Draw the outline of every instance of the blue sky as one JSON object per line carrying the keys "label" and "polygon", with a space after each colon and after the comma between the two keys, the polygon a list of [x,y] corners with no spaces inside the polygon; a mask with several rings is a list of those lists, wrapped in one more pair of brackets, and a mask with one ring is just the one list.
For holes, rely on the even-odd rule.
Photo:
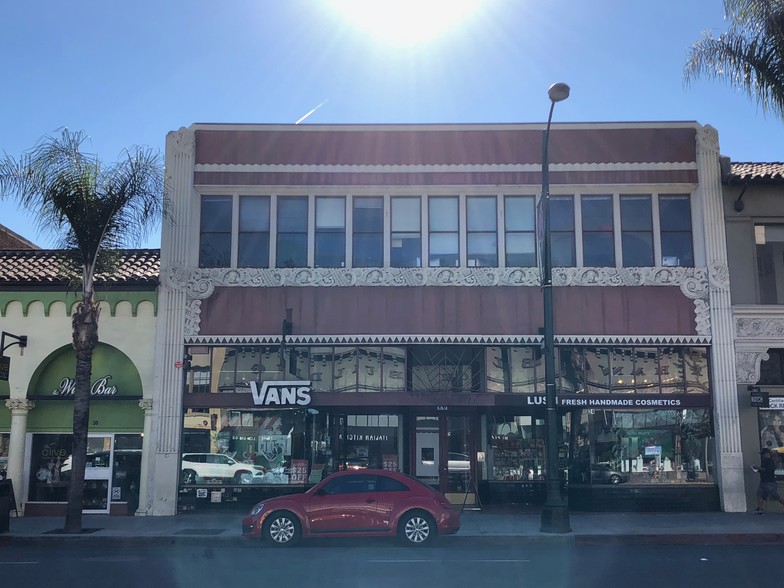
{"label": "blue sky", "polygon": [[[722,153],[737,161],[783,161],[781,134],[784,123],[761,112],[753,101],[725,83],[703,79],[686,88],[682,69],[689,49],[705,29],[725,30],[722,0],[594,0],[585,3],[574,0],[469,0],[468,15],[431,38],[406,44],[387,41],[387,33],[400,42],[403,34],[362,26],[334,5],[341,0],[74,0],[30,0],[4,3],[0,52],[4,56],[0,90],[0,151],[17,156],[60,127],[84,131],[91,136],[90,150],[109,163],[116,160],[124,147],[143,144],[163,152],[166,133],[195,122],[240,123],[293,123],[322,103],[303,123],[488,123],[545,122],[549,105],[546,88],[560,80],[572,87],[571,97],[556,107],[556,122],[675,121],[695,120],[718,128]],[[43,247],[53,246],[49,237],[37,229],[27,214],[6,201],[0,204],[0,222]],[[436,26],[447,21],[445,15],[408,21]],[[141,246],[159,247],[157,233]],[[433,0],[418,0],[412,4],[420,10]],[[388,16],[375,18],[376,24],[392,22]],[[403,0],[387,0],[387,7]]]}

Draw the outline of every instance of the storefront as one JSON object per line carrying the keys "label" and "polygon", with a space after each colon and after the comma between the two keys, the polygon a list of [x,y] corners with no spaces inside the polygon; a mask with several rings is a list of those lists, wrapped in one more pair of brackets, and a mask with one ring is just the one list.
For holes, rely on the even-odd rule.
{"label": "storefront", "polygon": [[[335,470],[377,468],[406,472],[441,490],[455,504],[541,504],[545,497],[544,372],[539,346],[409,345],[383,346],[190,346],[186,352],[192,359],[185,377],[179,511],[246,506],[265,497],[304,490]],[[572,508],[586,510],[715,510],[719,508],[714,472],[712,409],[707,348],[682,346],[630,347],[560,346],[558,350],[559,453]]]}
{"label": "storefront", "polygon": [[[135,366],[123,352],[107,344],[99,343],[94,352],[93,359],[90,411],[90,428],[85,476],[84,512],[95,514],[132,514],[138,506],[140,484],[144,415],[138,406],[142,393],[140,376]],[[34,404],[27,421],[27,451],[24,495],[26,515],[64,515],[70,478],[73,418],[72,403],[74,380],[75,353],[70,345],[52,353],[39,367],[32,376],[27,398]]]}

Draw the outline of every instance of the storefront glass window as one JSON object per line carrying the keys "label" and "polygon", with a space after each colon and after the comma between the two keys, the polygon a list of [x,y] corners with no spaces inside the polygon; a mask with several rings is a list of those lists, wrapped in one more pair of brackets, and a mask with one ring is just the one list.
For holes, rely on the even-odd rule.
{"label": "storefront glass window", "polygon": [[538,390],[544,390],[543,383],[544,374],[541,353],[533,347],[505,347],[488,347],[485,354],[486,370],[486,387],[488,392],[497,392],[501,393],[510,392],[528,394],[534,394],[537,390],[537,382],[539,383]]}
{"label": "storefront glass window", "polygon": [[183,451],[181,467],[181,485],[293,484],[305,482],[307,476],[306,433],[306,410],[282,410],[278,411],[254,410],[204,409],[200,411],[191,411],[185,415]]}
{"label": "storefront glass window", "polygon": [[7,476],[8,458],[9,454],[10,434],[0,433],[0,480],[4,480]]}
{"label": "storefront glass window", "polygon": [[662,347],[660,355],[659,373],[661,383],[662,393],[683,393],[683,358],[680,349],[675,347]]}
{"label": "storefront glass window", "polygon": [[356,349],[358,366],[358,392],[380,392],[382,389],[381,385],[382,379],[382,349],[379,347],[361,347]]}
{"label": "storefront glass window", "polygon": [[310,366],[309,364],[310,379],[312,383],[312,389],[315,391],[331,391],[333,382],[333,355],[331,347],[312,347],[310,350]]}
{"label": "storefront glass window", "polygon": [[772,450],[774,458],[776,462],[776,474],[777,478],[784,478],[784,410],[763,410],[758,411],[760,438],[760,448],[767,448]]}
{"label": "storefront glass window", "polygon": [[391,392],[405,391],[406,387],[406,353],[405,348],[383,347],[383,390]]}
{"label": "storefront glass window", "polygon": [[707,409],[684,410],[618,411],[609,410],[573,411],[570,415],[568,430],[570,450],[569,482],[573,484],[613,485],[618,484],[667,484],[713,482],[713,475],[711,410]]}
{"label": "storefront glass window", "polygon": [[409,349],[409,366],[411,377],[411,390],[419,392],[435,391],[464,392],[479,392],[483,359],[483,348],[460,346],[431,346],[414,346]]}
{"label": "storefront glass window", "polygon": [[611,374],[610,365],[610,357],[609,349],[605,348],[595,348],[589,347],[585,349],[585,360],[584,364],[586,388],[589,393],[610,393],[610,378]]}
{"label": "storefront glass window", "polygon": [[341,421],[341,439],[343,451],[341,463],[341,469],[359,469],[368,468],[400,471],[400,448],[398,442],[400,435],[400,417],[394,414],[354,415],[345,415],[345,421]]}
{"label": "storefront glass window", "polygon": [[334,382],[332,388],[333,392],[356,392],[357,386],[357,352],[356,348],[341,348],[339,347],[334,349],[334,365],[333,369],[334,373]]}
{"label": "storefront glass window", "polygon": [[36,502],[66,502],[69,482],[72,447],[72,434],[36,434],[32,437],[29,489],[28,500]]}
{"label": "storefront glass window", "polygon": [[543,422],[531,416],[494,416],[488,418],[488,432],[489,438],[487,460],[488,474],[492,480],[543,480],[545,476],[544,447],[544,429]]}
{"label": "storefront glass window", "polygon": [[686,393],[709,393],[709,377],[708,356],[707,349],[703,348],[688,348],[684,350],[684,368],[686,379]]}

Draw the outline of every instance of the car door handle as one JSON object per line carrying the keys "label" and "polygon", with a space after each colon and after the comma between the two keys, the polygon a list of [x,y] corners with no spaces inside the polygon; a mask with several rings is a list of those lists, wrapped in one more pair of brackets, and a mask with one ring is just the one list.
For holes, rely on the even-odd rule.
{"label": "car door handle", "polygon": [[372,503],[377,502],[373,499],[371,498],[367,498],[369,499],[366,499],[366,503]]}

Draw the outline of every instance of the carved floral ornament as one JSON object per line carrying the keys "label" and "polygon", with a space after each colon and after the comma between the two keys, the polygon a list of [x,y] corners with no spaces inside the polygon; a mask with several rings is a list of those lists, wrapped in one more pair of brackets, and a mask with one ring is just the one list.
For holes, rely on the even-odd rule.
{"label": "carved floral ornament", "polygon": [[769,354],[765,351],[736,351],[735,357],[736,361],[736,379],[739,384],[756,384],[760,378],[760,366],[761,362],[769,359]]}
{"label": "carved floral ornament", "polygon": [[[217,287],[265,287],[400,286],[540,286],[540,273],[538,268],[293,268],[260,269],[248,268],[197,268],[175,267],[163,273],[167,284],[177,291],[184,291],[189,299],[207,299]],[[668,267],[623,268],[553,268],[553,281],[555,286],[678,286],[684,295],[694,300],[707,298],[709,288],[723,289],[728,287],[728,272],[725,266],[715,265],[708,268]]]}
{"label": "carved floral ornament", "polygon": [[[540,272],[537,268],[301,268],[254,269],[250,268],[197,268],[175,267],[161,274],[168,286],[185,294],[187,298],[184,321],[184,334],[190,337],[199,335],[201,301],[209,297],[216,287],[275,287],[290,286],[313,287],[348,286],[524,286],[535,287],[540,285]],[[710,289],[725,289],[729,287],[729,275],[726,267],[716,264],[708,268],[673,267],[619,268],[553,268],[553,281],[556,286],[664,286],[679,287],[684,295],[694,301],[696,330],[699,336],[708,338],[711,334],[710,306],[708,300]]]}

